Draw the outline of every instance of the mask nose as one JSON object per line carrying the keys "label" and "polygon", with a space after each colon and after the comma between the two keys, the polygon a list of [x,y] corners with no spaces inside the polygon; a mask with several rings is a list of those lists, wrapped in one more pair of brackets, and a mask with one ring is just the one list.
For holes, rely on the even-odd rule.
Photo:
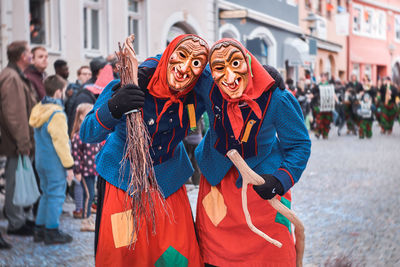
{"label": "mask nose", "polygon": [[189,58],[186,60],[185,61],[181,67],[180,71],[181,69],[181,73],[182,71],[183,73],[187,72],[188,69],[190,65],[190,58]]}
{"label": "mask nose", "polygon": [[234,83],[236,76],[234,72],[229,68],[227,68],[226,75],[227,83],[229,84]]}

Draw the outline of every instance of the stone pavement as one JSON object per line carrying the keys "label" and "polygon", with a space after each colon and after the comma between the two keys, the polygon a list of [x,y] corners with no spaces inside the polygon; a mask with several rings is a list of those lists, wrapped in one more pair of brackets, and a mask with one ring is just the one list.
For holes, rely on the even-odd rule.
{"label": "stone pavement", "polygon": [[[304,258],[304,266],[400,266],[400,171],[400,128],[397,121],[392,136],[379,135],[379,128],[374,124],[374,135],[371,140],[361,140],[351,135],[337,136],[334,127],[328,140],[319,140],[312,136],[312,154],[306,170],[301,179],[293,190],[293,208],[305,225],[306,231],[306,248]],[[61,221],[61,228],[72,234],[75,240],[70,244],[50,246],[33,243],[31,239],[5,235],[7,223],[0,213],[0,229],[4,238],[15,247],[10,250],[0,250],[0,266],[94,266],[93,247],[94,233],[80,232],[80,220],[72,218],[73,203],[67,199]],[[188,184],[188,192],[193,212],[195,209],[198,187]],[[0,194],[0,211],[3,207],[5,197]],[[339,261],[342,265],[335,265]]]}

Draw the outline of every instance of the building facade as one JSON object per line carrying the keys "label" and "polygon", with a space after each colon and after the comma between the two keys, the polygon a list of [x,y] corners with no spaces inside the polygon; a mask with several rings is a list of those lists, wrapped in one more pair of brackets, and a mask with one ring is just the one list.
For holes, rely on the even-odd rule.
{"label": "building facade", "polygon": [[348,67],[351,74],[355,74],[360,79],[366,75],[375,83],[381,78],[388,76],[392,77],[396,84],[400,86],[400,1],[394,0],[383,0],[379,1],[365,0],[354,0],[349,3],[350,17],[350,26]]}
{"label": "building facade", "polygon": [[347,80],[347,37],[348,33],[344,32],[340,26],[344,16],[348,18],[348,13],[346,13],[346,0],[340,0],[335,1],[321,0],[315,1],[311,0],[299,1],[299,24],[305,33],[307,39],[315,49],[311,52],[313,60],[312,65],[312,71],[315,78],[318,81],[322,73],[328,73],[330,78],[343,80]]}
{"label": "building facade", "polygon": [[289,0],[274,0],[266,1],[250,0],[246,1],[234,0],[219,0],[217,5],[218,21],[218,39],[227,37],[236,39],[243,43],[250,52],[255,55],[262,64],[268,64],[277,68],[285,78],[291,78],[295,81],[301,76],[300,69],[309,66],[309,50],[308,45],[302,37],[303,32],[299,25],[298,20],[299,13],[297,1]]}
{"label": "building facade", "polygon": [[193,33],[201,35],[208,41],[213,42],[215,38],[215,1],[211,0],[186,1],[176,0],[171,5],[170,1],[153,0],[75,0],[71,1],[55,0],[0,0],[0,68],[5,67],[7,63],[6,48],[9,43],[16,40],[28,40],[31,47],[38,46],[45,46],[49,53],[49,66],[46,71],[50,74],[54,73],[53,62],[60,58],[67,61],[70,69],[70,82],[76,77],[76,71],[81,65],[88,64],[92,58],[100,56],[106,57],[118,50],[118,42],[123,42],[128,35],[134,33],[136,37],[134,45],[140,61],[163,51],[169,41],[179,34],[186,33]]}

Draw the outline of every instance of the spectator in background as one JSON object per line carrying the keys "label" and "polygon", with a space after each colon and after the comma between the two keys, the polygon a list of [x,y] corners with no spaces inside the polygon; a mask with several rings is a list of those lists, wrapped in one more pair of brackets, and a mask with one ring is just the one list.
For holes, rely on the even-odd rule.
{"label": "spectator in background", "polygon": [[66,91],[66,97],[71,97],[71,96],[79,91],[87,81],[91,79],[92,75],[92,73],[89,66],[85,65],[79,68],[77,72],[77,79],[75,83],[70,83],[67,88]]}
{"label": "spectator in background", "polygon": [[71,155],[71,149],[68,134],[66,116],[63,110],[62,100],[63,92],[67,84],[66,81],[57,75],[51,75],[44,82],[46,92],[46,96],[32,109],[32,113],[29,120],[29,124],[35,128],[35,140],[37,144],[37,148],[35,152],[35,164],[40,178],[40,182],[42,193],[40,199],[34,232],[34,242],[44,242],[46,245],[70,243],[73,237],[59,230],[59,219],[62,212],[62,206],[65,200],[66,184],[66,178],[71,181],[73,180],[73,171],[74,161]]}
{"label": "spectator in background", "polygon": [[67,88],[66,91],[65,107],[65,111],[67,115],[69,133],[72,129],[74,118],[74,111],[73,109],[75,100],[80,91],[83,89],[83,85],[92,77],[92,73],[90,69],[90,67],[85,65],[80,67],[77,72],[77,79],[75,83],[70,83]]}
{"label": "spectator in background", "polygon": [[117,65],[118,61],[118,60],[115,54],[110,54],[106,59],[108,63],[112,66],[114,79],[119,79],[119,73]]}
{"label": "spectator in background", "polygon": [[48,65],[48,54],[47,49],[41,46],[37,46],[31,50],[32,54],[32,64],[23,72],[26,76],[31,82],[38,95],[37,101],[40,101],[45,95],[45,91],[43,81],[46,75],[45,71]]}
{"label": "spectator in background", "polygon": [[55,73],[63,78],[67,81],[69,76],[69,69],[66,61],[59,59],[55,61],[54,64]]}
{"label": "spectator in background", "polygon": [[95,231],[95,223],[92,216],[91,218],[91,208],[95,193],[94,188],[96,176],[98,175],[95,168],[95,156],[99,151],[100,145],[96,143],[91,144],[82,142],[79,136],[80,127],[86,115],[92,110],[93,106],[92,104],[84,103],[77,107],[73,128],[71,135],[72,152],[74,159],[74,172],[76,179],[81,183],[77,183],[74,185],[83,187],[83,195],[84,199],[82,203],[77,203],[77,207],[79,204],[83,207],[83,211],[81,214],[81,218],[83,218],[81,225],[81,231]]}
{"label": "spectator in background", "polygon": [[6,68],[0,74],[0,97],[1,101],[0,110],[0,129],[1,133],[0,154],[7,156],[7,161],[4,174],[6,181],[5,210],[6,219],[8,220],[8,228],[7,233],[13,235],[28,236],[33,234],[33,230],[26,218],[23,207],[13,205],[13,200],[15,188],[15,174],[19,155],[23,155],[34,156],[34,146],[33,129],[29,127],[28,121],[32,108],[36,103],[37,95],[28,79],[24,76],[23,71],[28,67],[31,62],[31,53],[27,41],[15,41],[7,46],[7,55],[9,62]]}
{"label": "spectator in background", "polygon": [[285,84],[286,89],[290,91],[294,97],[295,95],[296,97],[296,87],[294,86],[294,82],[292,78],[287,78]]}
{"label": "spectator in background", "polygon": [[92,74],[92,75],[91,79],[88,80],[84,86],[88,85],[92,85],[95,84],[96,81],[100,71],[105,65],[106,67],[107,62],[104,58],[100,56],[95,58],[90,61],[90,67]]}
{"label": "spectator in background", "polygon": [[[87,81],[82,90],[81,89],[71,103],[71,112],[69,116],[71,119],[75,118],[76,109],[79,104],[85,103],[94,104],[97,98],[102,91],[105,86],[113,79],[112,67],[102,58],[100,59],[97,58],[91,61],[90,63],[92,74],[92,78]],[[72,125],[69,129],[70,134],[72,130]]]}

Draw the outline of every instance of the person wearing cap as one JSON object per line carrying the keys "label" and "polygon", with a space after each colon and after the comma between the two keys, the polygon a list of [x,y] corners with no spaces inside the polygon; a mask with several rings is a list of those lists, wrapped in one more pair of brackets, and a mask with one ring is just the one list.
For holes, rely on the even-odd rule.
{"label": "person wearing cap", "polygon": [[[299,103],[290,91],[286,90],[279,73],[272,67],[262,66],[257,60],[244,46],[234,39],[222,39],[210,48],[209,65],[202,73],[210,78],[202,80],[200,95],[205,101],[210,121],[210,128],[196,150],[196,158],[202,173],[197,204],[196,227],[203,259],[207,266],[296,266],[296,254],[290,222],[276,211],[266,200],[276,197],[287,207],[291,207],[291,194],[290,189],[299,179],[305,167],[310,154],[311,143]],[[250,230],[242,210],[241,195],[242,179],[236,168],[226,155],[230,149],[236,149],[250,167],[265,180],[264,184],[248,189],[247,195],[249,211],[254,225],[265,233],[283,244],[282,248],[277,248]]]}
{"label": "person wearing cap", "polygon": [[[97,188],[98,194],[95,238],[96,266],[203,266],[196,237],[191,209],[186,190],[185,183],[192,174],[193,170],[182,141],[190,129],[196,127],[196,123],[204,111],[204,104],[195,91],[200,89],[197,84],[203,78],[202,71],[206,65],[209,51],[206,41],[195,35],[188,34],[176,37],[167,47],[162,55],[144,61],[138,68],[138,85],[130,84],[119,86],[119,80],[115,80],[106,86],[96,102],[93,109],[86,117],[81,127],[80,136],[82,141],[88,143],[106,142],[96,158],[96,169],[99,174]],[[134,109],[141,109],[144,122],[151,137],[150,152],[153,163],[155,177],[166,202],[164,207],[158,197],[154,201],[154,207],[156,211],[155,226],[149,218],[143,218],[140,228],[132,235],[131,224],[131,197],[126,195],[129,191],[130,171],[129,163],[120,168],[126,145],[126,113]]]}

